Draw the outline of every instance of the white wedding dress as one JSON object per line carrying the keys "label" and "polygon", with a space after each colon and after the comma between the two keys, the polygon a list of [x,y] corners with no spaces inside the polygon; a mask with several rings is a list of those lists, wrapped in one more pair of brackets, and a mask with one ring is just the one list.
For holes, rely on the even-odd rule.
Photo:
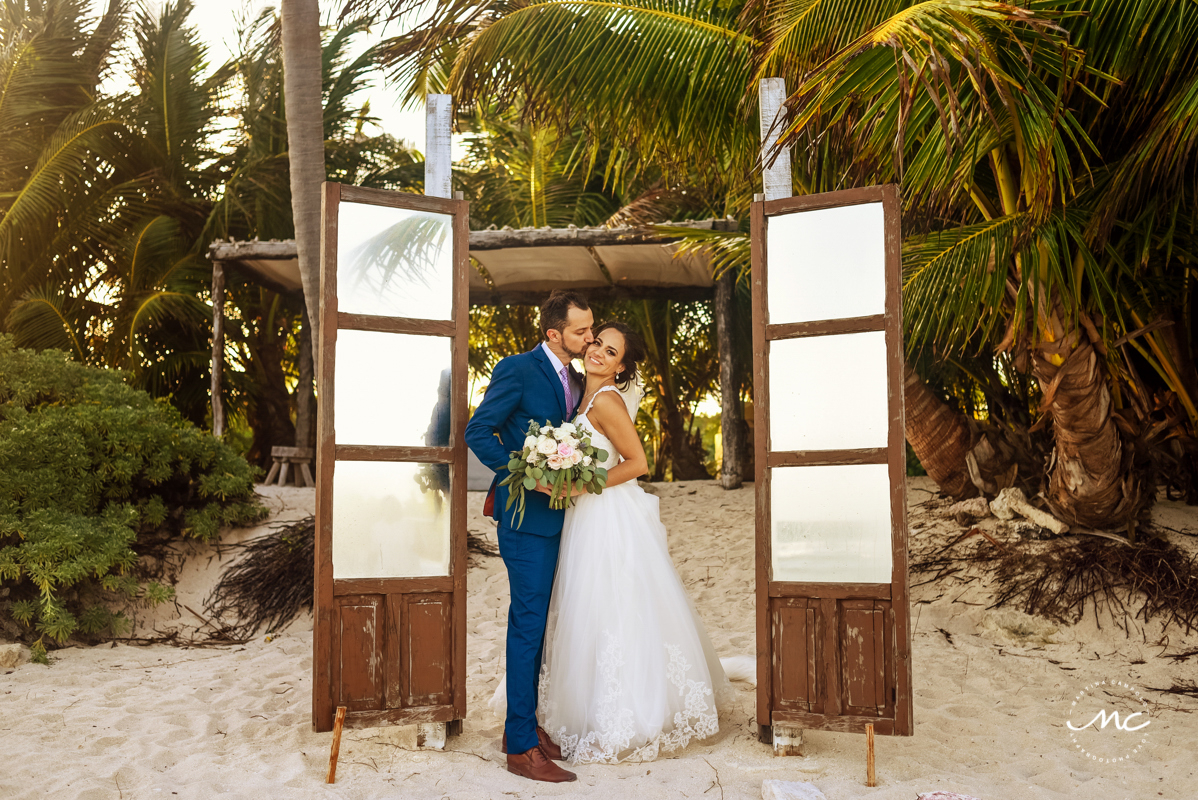
{"label": "white wedding dress", "polygon": [[[549,609],[539,690],[538,713],[542,725],[570,763],[614,763],[626,760],[649,760],[718,732],[717,699],[729,687],[721,663],[675,569],[667,547],[666,530],[660,520],[659,501],[632,481],[605,490],[599,495],[583,494],[566,513],[556,576]],[[610,453],[602,466],[610,469],[621,460],[610,440],[598,433],[587,418],[590,405],[574,421],[590,430],[592,444]],[[638,399],[635,388],[623,398],[633,415]]]}

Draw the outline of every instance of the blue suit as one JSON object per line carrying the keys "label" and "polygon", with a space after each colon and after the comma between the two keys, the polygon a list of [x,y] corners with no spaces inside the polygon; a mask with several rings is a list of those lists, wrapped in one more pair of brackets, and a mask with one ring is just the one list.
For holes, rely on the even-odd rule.
{"label": "blue suit", "polygon": [[495,366],[485,397],[466,426],[465,441],[482,462],[497,473],[491,485],[495,492],[494,517],[498,522],[499,547],[509,575],[510,600],[506,649],[508,709],[505,729],[509,753],[523,753],[537,745],[536,722],[537,691],[547,613],[557,561],[564,511],[549,508],[547,495],[537,492],[525,492],[526,504],[523,520],[516,526],[516,505],[507,511],[508,488],[495,485],[506,476],[511,452],[521,449],[531,420],[556,425],[573,416],[581,395],[581,376],[570,367],[574,405],[568,409],[561,379],[540,345],[531,351],[503,359]]}

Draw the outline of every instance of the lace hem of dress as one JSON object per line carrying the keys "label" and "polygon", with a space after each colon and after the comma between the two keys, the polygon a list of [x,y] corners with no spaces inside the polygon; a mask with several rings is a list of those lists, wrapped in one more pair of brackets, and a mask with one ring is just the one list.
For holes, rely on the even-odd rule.
{"label": "lace hem of dress", "polygon": [[[549,732],[554,741],[560,746],[565,760],[574,765],[596,763],[614,764],[626,761],[652,761],[662,754],[685,748],[693,739],[706,739],[718,732],[718,712],[708,701],[713,698],[713,688],[709,683],[687,679],[686,674],[692,668],[677,645],[663,644],[670,659],[666,671],[667,680],[683,701],[683,709],[674,714],[672,729],[668,724],[663,731],[648,741],[634,746],[633,739],[636,735],[633,709],[618,705],[623,689],[621,671],[624,661],[620,646],[610,632],[605,632],[603,650],[598,664],[602,682],[600,696],[595,715],[597,729],[581,734],[569,735],[565,726]],[[546,710],[549,670],[547,665],[542,671],[539,683],[540,705]]]}

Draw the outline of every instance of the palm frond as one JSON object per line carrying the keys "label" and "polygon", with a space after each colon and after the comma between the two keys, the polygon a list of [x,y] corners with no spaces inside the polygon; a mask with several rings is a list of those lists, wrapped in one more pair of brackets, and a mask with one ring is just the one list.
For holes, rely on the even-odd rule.
{"label": "palm frond", "polygon": [[517,6],[479,28],[459,52],[449,79],[449,89],[461,103],[496,103],[501,109],[519,104],[524,118],[547,120],[564,130],[577,125],[602,130],[615,141],[626,140],[644,157],[654,154],[683,161],[733,152],[744,145],[737,126],[731,123],[740,111],[755,41],[736,30],[731,14],[718,6],[686,0],[624,0],[615,3],[596,0],[550,0]]}
{"label": "palm frond", "polygon": [[1133,145],[1109,165],[1109,178],[1103,182],[1103,192],[1097,199],[1097,209],[1090,234],[1106,238],[1117,219],[1134,216],[1137,209],[1144,209],[1156,197],[1174,195],[1193,183],[1198,164],[1198,73],[1179,83],[1143,128]]}
{"label": "palm frond", "polygon": [[81,362],[87,360],[87,346],[76,314],[70,307],[72,302],[54,287],[43,287],[26,293],[12,308],[4,323],[12,333],[17,346],[40,350],[53,348],[65,350]]}
{"label": "palm frond", "polygon": [[679,226],[657,225],[654,229],[663,236],[680,236],[677,246],[677,254],[701,254],[709,258],[713,273],[713,277],[718,279],[726,270],[735,270],[738,282],[748,277],[751,267],[751,239],[747,233],[697,229]]}
{"label": "palm frond", "polygon": [[867,32],[874,21],[889,18],[908,4],[901,0],[766,0],[764,2],[747,4],[741,18],[743,25],[761,25],[763,42],[755,60],[754,85],[759,78],[778,76],[802,76],[808,74]]}
{"label": "palm frond", "polygon": [[[966,144],[966,132],[980,126],[1002,129],[1004,116],[1013,119],[1007,128],[1026,163],[1036,166],[1023,172],[1027,197],[1035,214],[1046,215],[1061,183],[1068,183],[1069,163],[1062,139],[1069,136],[1082,141],[1086,135],[1069,115],[1058,109],[1057,95],[1040,75],[1071,77],[1081,69],[1080,54],[1065,41],[1052,9],[1038,4],[1037,12],[991,0],[931,0],[905,7],[868,30],[805,77],[787,101],[788,118],[777,147],[787,147],[816,137],[816,127],[833,125],[846,115],[859,111],[859,144],[879,162],[901,157],[907,140],[936,136],[944,140],[943,150],[950,154]],[[951,174],[968,182],[969,171],[957,164]],[[958,184],[947,193],[952,195],[968,188]]]}
{"label": "palm frond", "polygon": [[85,194],[91,189],[90,180],[100,161],[114,166],[125,162],[131,146],[128,120],[131,115],[126,101],[97,103],[67,118],[51,137],[42,155],[30,170],[28,179],[0,209],[0,258],[12,261],[21,240],[34,236],[48,213],[67,208],[75,195]]}
{"label": "palm frond", "polygon": [[1007,292],[1008,266],[1026,246],[1032,234],[1032,223],[1026,214],[1000,217],[978,224],[949,229],[905,241],[903,247],[903,283],[902,296],[907,349],[913,352],[934,343],[942,352],[960,349],[977,336],[984,342],[991,342],[994,329],[1010,312],[1004,308],[1004,296]]}

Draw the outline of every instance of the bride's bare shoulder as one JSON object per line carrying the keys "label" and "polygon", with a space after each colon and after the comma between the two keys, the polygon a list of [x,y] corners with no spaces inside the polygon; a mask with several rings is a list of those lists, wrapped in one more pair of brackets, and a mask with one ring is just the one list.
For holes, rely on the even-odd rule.
{"label": "bride's bare shoulder", "polygon": [[599,418],[602,419],[617,411],[627,418],[627,412],[622,398],[617,392],[611,391],[600,391],[594,398],[592,406],[592,413],[596,411],[599,412]]}

